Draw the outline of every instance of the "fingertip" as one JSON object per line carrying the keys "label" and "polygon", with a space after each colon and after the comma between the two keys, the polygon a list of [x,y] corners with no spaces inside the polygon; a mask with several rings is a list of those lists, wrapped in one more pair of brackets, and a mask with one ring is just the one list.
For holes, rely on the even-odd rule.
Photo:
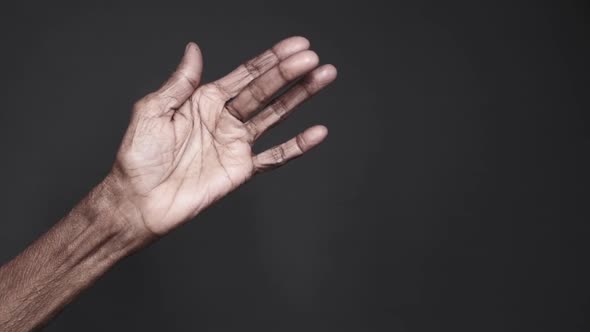
{"label": "fingertip", "polygon": [[308,128],[303,134],[305,141],[309,146],[310,148],[317,145],[323,141],[327,136],[328,134],[328,128],[322,125],[315,125],[315,126]]}
{"label": "fingertip", "polygon": [[185,47],[185,51],[184,52],[185,54],[189,52],[190,49],[194,47],[195,43],[191,41],[192,42],[188,42]]}
{"label": "fingertip", "polygon": [[317,66],[319,64],[320,58],[319,60],[319,56],[315,51],[309,50],[302,52],[304,61],[307,65]]}
{"label": "fingertip", "polygon": [[319,91],[324,87],[330,84],[335,80],[337,76],[337,72],[336,68],[332,65],[322,65],[314,70],[310,75],[310,79],[317,83],[312,86],[313,91]]}
{"label": "fingertip", "polygon": [[330,64],[327,64],[322,66],[320,73],[322,80],[327,81],[332,81],[336,79],[338,75],[338,73],[337,69],[334,65]]}
{"label": "fingertip", "polygon": [[198,45],[194,42],[190,41],[192,42],[188,42],[185,48],[185,55],[187,55],[195,52],[200,55],[200,49]]}
{"label": "fingertip", "polygon": [[273,48],[274,52],[282,59],[287,57],[298,52],[309,49],[310,43],[305,37],[297,36],[293,36],[295,37],[290,37],[283,40],[277,43]]}
{"label": "fingertip", "polygon": [[308,49],[310,46],[310,41],[305,37],[297,35],[298,36],[293,36],[288,38],[287,40],[290,40],[291,43],[297,44],[301,47],[305,49]]}
{"label": "fingertip", "polygon": [[326,67],[326,69],[334,79],[338,76],[338,69],[332,64],[328,64],[324,66]]}
{"label": "fingertip", "polygon": [[279,68],[284,78],[288,80],[292,80],[312,70],[319,65],[319,56],[313,51],[309,50],[305,50],[295,54],[291,56],[279,64]]}
{"label": "fingertip", "polygon": [[199,47],[196,43],[191,41],[186,46],[184,55],[181,63],[179,68],[186,68],[190,72],[186,74],[190,76],[197,73],[199,76],[202,69],[202,55]]}
{"label": "fingertip", "polygon": [[171,76],[161,87],[158,91],[159,94],[165,94],[169,96],[173,96],[175,100],[172,107],[179,107],[194,91],[199,86],[202,70],[202,58],[198,44],[189,41],[185,47],[185,51],[175,71]]}

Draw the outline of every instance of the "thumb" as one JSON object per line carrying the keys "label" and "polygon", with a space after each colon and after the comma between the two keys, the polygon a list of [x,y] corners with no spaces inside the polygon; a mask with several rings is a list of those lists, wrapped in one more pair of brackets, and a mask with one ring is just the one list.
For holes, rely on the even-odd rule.
{"label": "thumb", "polygon": [[181,61],[176,70],[168,80],[162,86],[156,93],[158,95],[162,97],[170,98],[174,101],[169,106],[173,108],[178,108],[187,100],[198,86],[200,82],[203,64],[201,52],[197,44],[191,42],[186,45],[185,52]]}

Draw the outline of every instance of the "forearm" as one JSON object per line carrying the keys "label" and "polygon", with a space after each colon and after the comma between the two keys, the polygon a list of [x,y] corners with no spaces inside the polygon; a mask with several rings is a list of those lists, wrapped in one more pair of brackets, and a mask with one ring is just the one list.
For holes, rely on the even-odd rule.
{"label": "forearm", "polygon": [[[319,125],[311,127],[285,142],[257,154],[253,153],[253,143],[265,132],[280,122],[299,105],[336,79],[336,68],[330,65],[319,66],[318,55],[309,49],[310,41],[301,37],[290,37],[276,44],[271,48],[243,64],[220,79],[208,84],[201,85],[202,57],[197,44],[189,43],[178,69],[161,88],[141,99],[134,105],[129,127],[124,136],[113,167],[113,172],[62,220],[15,259],[0,268],[0,330],[27,331],[43,325],[63,307],[120,259],[152,240],[156,234],[163,235],[194,217],[201,211],[232,191],[255,175],[278,167],[300,156],[322,142],[327,134],[327,129]],[[285,87],[284,93],[276,96]]]}
{"label": "forearm", "polygon": [[27,331],[41,326],[57,313],[81,291],[89,286],[115,263],[150,240],[152,236],[139,227],[136,219],[142,217],[137,209],[123,198],[122,191],[116,181],[108,178],[90,192],[71,212],[17,257],[0,268],[0,331]]}

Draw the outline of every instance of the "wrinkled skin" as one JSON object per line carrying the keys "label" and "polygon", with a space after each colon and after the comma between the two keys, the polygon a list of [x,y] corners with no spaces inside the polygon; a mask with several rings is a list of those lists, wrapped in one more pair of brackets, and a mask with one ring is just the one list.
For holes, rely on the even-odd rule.
{"label": "wrinkled skin", "polygon": [[[126,199],[137,209],[141,216],[142,225],[154,234],[161,235],[193,217],[209,205],[233,190],[256,174],[279,166],[303,154],[321,142],[327,136],[327,129],[322,126],[311,127],[287,142],[255,155],[251,146],[262,133],[282,120],[298,105],[312,96],[336,78],[336,69],[330,65],[319,66],[318,55],[309,49],[309,42],[303,37],[291,37],[280,42],[267,51],[242,65],[223,78],[201,86],[202,58],[198,46],[190,42],[176,72],[159,90],[146,96],[135,104],[130,125],[121,145],[110,177],[124,189]],[[274,96],[281,88],[301,78],[301,80],[280,96]]]}

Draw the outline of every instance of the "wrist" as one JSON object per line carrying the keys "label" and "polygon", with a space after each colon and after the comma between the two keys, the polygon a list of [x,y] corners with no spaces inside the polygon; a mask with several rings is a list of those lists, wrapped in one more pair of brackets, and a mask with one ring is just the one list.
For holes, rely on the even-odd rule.
{"label": "wrist", "polygon": [[121,249],[131,252],[152,241],[156,236],[145,227],[144,217],[141,211],[128,194],[124,185],[116,175],[111,173],[89,193],[88,198],[81,203],[84,207],[89,218],[94,220],[98,227],[108,234],[115,236],[115,238],[120,239],[120,245],[126,247]]}

